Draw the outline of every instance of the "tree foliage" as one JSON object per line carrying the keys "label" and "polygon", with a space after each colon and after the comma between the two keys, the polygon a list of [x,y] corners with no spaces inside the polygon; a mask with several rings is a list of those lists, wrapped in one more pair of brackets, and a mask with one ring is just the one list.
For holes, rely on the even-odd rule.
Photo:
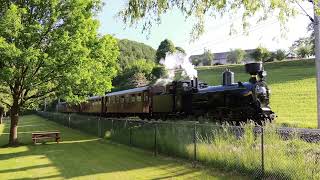
{"label": "tree foliage", "polygon": [[255,51],[250,54],[250,55],[255,61],[259,61],[263,62],[268,61],[271,56],[271,53],[266,48],[259,46]]}
{"label": "tree foliage", "polygon": [[160,65],[156,66],[152,69],[151,75],[152,74],[153,76],[153,80],[155,80],[166,76],[168,72],[167,71],[165,67]]}
{"label": "tree foliage", "polygon": [[[193,39],[197,38],[204,33],[205,28],[204,27],[206,17],[217,17],[228,13],[231,17],[237,15],[242,15],[242,25],[244,29],[247,29],[251,22],[249,18],[255,15],[259,17],[257,21],[265,20],[270,16],[277,16],[283,26],[288,19],[288,17],[296,14],[295,5],[296,1],[290,0],[254,0],[250,1],[246,0],[212,1],[204,0],[192,1],[170,0],[129,0],[126,7],[118,13],[121,18],[122,18],[123,22],[131,26],[136,24],[139,22],[143,22],[143,31],[149,31],[154,24],[161,22],[162,13],[163,14],[175,9],[179,9],[186,18],[193,18],[196,20],[191,33]],[[303,0],[296,0],[301,1]]]}
{"label": "tree foliage", "polygon": [[244,60],[246,53],[244,50],[240,49],[233,49],[232,51],[231,49],[227,56],[227,60],[229,64],[230,63],[238,64],[242,62]]}
{"label": "tree foliage", "polygon": [[131,78],[130,76],[130,79],[128,87],[133,88],[141,87],[146,86],[147,86],[149,82],[147,78],[146,78],[144,73],[138,72],[136,74],[135,72]]}
{"label": "tree foliage", "polygon": [[119,53],[116,39],[109,35],[103,36],[99,36],[97,31],[99,23],[94,17],[101,7],[100,0],[84,0],[62,1],[58,0],[44,1],[11,1],[7,0],[1,2],[0,11],[0,75],[1,93],[10,97],[9,101],[4,102],[10,108],[11,116],[10,138],[8,143],[13,144],[17,144],[17,128],[19,113],[23,107],[37,103],[46,98],[52,96],[59,96],[69,101],[73,101],[77,102],[85,99],[89,93],[99,94],[103,94],[112,87],[111,80],[116,74],[116,61]]}
{"label": "tree foliage", "polygon": [[297,49],[295,51],[296,55],[300,58],[307,58],[311,56],[313,51],[312,52],[312,47],[310,46],[304,45],[306,46],[301,46],[297,47]]}
{"label": "tree foliage", "polygon": [[315,42],[314,27],[314,23],[310,23],[307,28],[308,32],[310,33],[308,36],[297,39],[299,40],[294,41],[290,48],[290,53],[299,57],[300,58],[306,58],[310,56],[314,56],[315,54]]}
{"label": "tree foliage", "polygon": [[138,73],[143,74],[147,81],[151,81],[153,77],[152,74],[152,72],[155,66],[155,64],[154,62],[143,59],[138,59],[140,60],[133,61],[128,64],[122,72],[122,73],[117,76],[114,80],[114,86],[118,88],[116,89],[125,89],[133,87],[132,84],[131,79],[134,75]]}
{"label": "tree foliage", "polygon": [[207,49],[204,49],[204,53],[199,55],[194,55],[190,56],[190,60],[193,65],[197,66],[201,65],[204,66],[208,66],[212,65],[212,63],[215,57],[213,52],[212,54],[211,51]]}
{"label": "tree foliage", "polygon": [[176,50],[175,46],[174,46],[173,42],[167,39],[166,39],[162,41],[159,46],[156,52],[156,62],[160,62],[161,59],[166,57],[166,53],[170,52],[171,53],[175,52]]}
{"label": "tree foliage", "polygon": [[181,52],[181,53],[186,54],[186,51],[181,47],[175,47],[176,51]]}
{"label": "tree foliage", "polygon": [[204,52],[204,60],[203,58],[202,62],[204,66],[208,66],[212,65],[212,62],[214,58],[214,54],[212,53],[211,52],[209,49],[205,49]]}
{"label": "tree foliage", "polygon": [[274,58],[280,61],[285,59],[287,57],[286,52],[285,50],[279,49],[274,53]]}
{"label": "tree foliage", "polygon": [[149,46],[143,43],[140,43],[138,42],[125,39],[123,39],[118,41],[120,51],[119,60],[118,62],[121,70],[125,69],[130,63],[138,59],[145,59],[151,61],[155,61],[155,58],[156,50]]}

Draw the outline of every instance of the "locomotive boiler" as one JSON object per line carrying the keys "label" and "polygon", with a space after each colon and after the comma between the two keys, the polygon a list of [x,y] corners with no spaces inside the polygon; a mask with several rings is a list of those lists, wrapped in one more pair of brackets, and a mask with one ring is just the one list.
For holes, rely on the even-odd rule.
{"label": "locomotive boiler", "polygon": [[57,109],[61,112],[72,112],[92,114],[108,117],[127,117],[136,116],[142,119],[160,119],[164,120],[168,118],[175,119],[175,118],[182,119],[188,117],[205,117],[212,120],[222,122],[241,122],[251,120],[260,124],[264,121],[270,121],[274,120],[275,116],[269,105],[270,91],[265,80],[266,73],[261,63],[251,63],[245,65],[245,70],[251,76],[248,82],[234,82],[234,73],[229,70],[224,71],[222,77],[222,84],[217,86],[209,86],[203,82],[199,82],[197,78],[193,80],[175,81],[165,86],[149,86],[109,93],[104,96],[98,96],[89,98],[87,102],[77,105],[69,105],[66,103],[59,103]]}

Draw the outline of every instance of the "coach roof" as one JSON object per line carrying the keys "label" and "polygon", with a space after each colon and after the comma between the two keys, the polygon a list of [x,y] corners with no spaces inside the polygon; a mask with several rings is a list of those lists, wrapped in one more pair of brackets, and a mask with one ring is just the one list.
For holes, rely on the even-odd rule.
{"label": "coach roof", "polygon": [[105,96],[110,96],[119,95],[128,94],[142,92],[149,89],[149,86],[145,86],[147,87],[142,87],[126,90],[120,91],[109,93]]}

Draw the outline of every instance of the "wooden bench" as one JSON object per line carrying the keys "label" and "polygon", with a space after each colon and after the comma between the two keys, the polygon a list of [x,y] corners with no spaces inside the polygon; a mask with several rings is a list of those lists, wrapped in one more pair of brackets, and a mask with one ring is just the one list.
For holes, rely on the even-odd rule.
{"label": "wooden bench", "polygon": [[33,132],[32,135],[32,139],[34,144],[36,144],[38,139],[39,140],[54,139],[58,144],[60,140],[60,132],[58,131],[52,131],[48,132],[42,131],[40,132]]}

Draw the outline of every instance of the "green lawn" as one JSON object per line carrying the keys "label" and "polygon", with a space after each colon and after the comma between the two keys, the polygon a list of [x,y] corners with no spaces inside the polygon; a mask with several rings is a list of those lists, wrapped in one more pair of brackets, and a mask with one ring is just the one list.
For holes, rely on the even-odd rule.
{"label": "green lawn", "polygon": [[[231,179],[237,179],[242,177],[221,173],[212,169],[196,168],[192,168],[190,162],[183,161],[160,156],[154,157],[151,152],[147,152],[142,150],[112,143],[108,141],[99,139],[96,137],[85,134],[79,131],[67,128],[34,115],[30,115],[22,117],[18,128],[20,142],[25,144],[23,146],[12,148],[0,148],[0,179],[75,179]],[[62,141],[60,144],[52,143],[33,145],[31,141],[31,131],[44,131],[46,130],[57,130],[61,131]],[[0,146],[6,145],[8,137],[8,125],[0,125]]]}
{"label": "green lawn", "polygon": [[[299,61],[288,61],[268,63],[264,66],[268,74],[267,81],[270,86],[272,94],[271,99],[271,106],[278,116],[277,120],[275,122],[282,125],[298,127],[315,128],[317,127],[316,112],[316,90],[315,67],[314,60],[301,60]],[[221,84],[222,78],[222,73],[227,67],[235,72],[235,81],[248,81],[249,75],[244,72],[244,65],[233,65],[231,66],[203,67],[198,69],[199,79],[208,83],[211,85],[216,85]]]}

